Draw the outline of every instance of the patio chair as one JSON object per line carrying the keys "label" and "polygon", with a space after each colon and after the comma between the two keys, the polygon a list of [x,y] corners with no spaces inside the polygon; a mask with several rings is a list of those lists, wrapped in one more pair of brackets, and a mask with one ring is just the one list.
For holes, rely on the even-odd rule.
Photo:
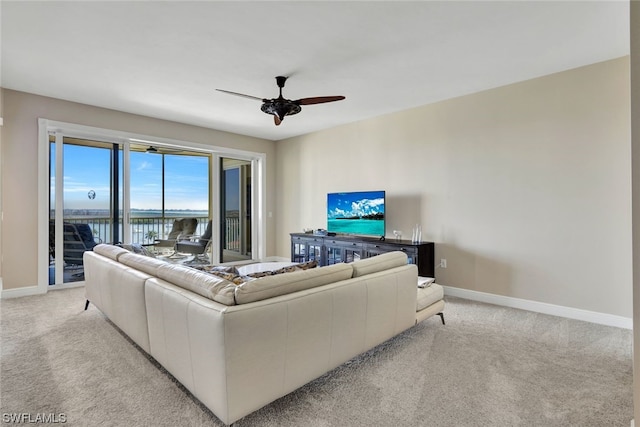
{"label": "patio chair", "polygon": [[[95,242],[93,232],[88,224],[77,224],[64,222],[63,225],[63,260],[68,265],[83,266],[83,252],[92,250],[99,242]],[[55,243],[54,222],[50,220],[50,255],[55,258]]]}
{"label": "patio chair", "polygon": [[176,252],[181,253],[193,254],[194,258],[187,263],[210,263],[207,253],[212,240],[212,220],[209,220],[205,232],[200,236],[195,236],[190,240],[179,240],[176,244]]}
{"label": "patio chair", "polygon": [[187,240],[191,238],[195,232],[197,227],[198,221],[196,218],[183,218],[174,220],[171,230],[166,239],[155,239],[155,248],[172,248],[173,252],[169,257],[180,257],[176,250],[176,245],[179,240]]}

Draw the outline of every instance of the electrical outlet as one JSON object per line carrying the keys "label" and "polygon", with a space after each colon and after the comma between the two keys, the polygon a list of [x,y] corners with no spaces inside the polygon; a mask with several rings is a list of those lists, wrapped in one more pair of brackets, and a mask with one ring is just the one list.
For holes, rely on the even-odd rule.
{"label": "electrical outlet", "polygon": [[446,270],[447,266],[447,260],[445,259],[441,259],[440,262],[440,266],[441,268],[445,268]]}

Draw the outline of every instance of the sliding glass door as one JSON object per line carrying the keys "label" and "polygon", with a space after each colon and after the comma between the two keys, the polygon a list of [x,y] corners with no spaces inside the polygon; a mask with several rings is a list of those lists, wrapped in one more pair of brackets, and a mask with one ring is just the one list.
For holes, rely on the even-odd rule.
{"label": "sliding glass door", "polygon": [[174,220],[180,218],[193,218],[197,220],[196,236],[203,235],[211,217],[210,188],[211,154],[184,149],[160,147],[137,144],[130,144],[130,190],[130,221],[131,242],[152,246],[155,239],[165,239],[171,230]]}
{"label": "sliding glass door", "polygon": [[211,221],[213,234],[209,248],[209,259],[213,263],[264,258],[266,250],[265,154],[225,148],[190,142],[152,137],[47,120],[39,118],[38,197],[38,292],[46,292],[52,286],[79,283],[83,280],[83,253],[97,243],[121,243],[153,246],[156,240],[166,237],[175,219],[186,217],[195,218],[198,222],[195,235],[202,235]]}
{"label": "sliding glass door", "polygon": [[102,241],[118,241],[120,235],[122,192],[118,191],[122,176],[120,168],[122,153],[119,145],[105,142],[52,135],[50,139],[50,163],[49,254],[49,285],[74,282],[84,280],[83,253]]}
{"label": "sliding glass door", "polygon": [[[50,203],[49,244],[50,250],[49,285],[70,283],[84,280],[83,253],[99,243],[129,243],[153,246],[156,239],[164,239],[169,232],[174,220],[180,218],[194,218],[198,223],[195,236],[204,234],[210,218],[210,168],[211,158],[210,154],[180,149],[159,149],[138,144],[121,144],[52,135],[50,139]],[[125,210],[124,176],[129,178],[128,202]],[[125,146],[127,146],[129,172],[125,175]],[[123,212],[129,212],[124,219]]]}
{"label": "sliding glass door", "polygon": [[244,160],[221,157],[220,197],[221,215],[222,220],[220,230],[221,237],[220,242],[221,246],[220,250],[222,262],[228,262],[252,259],[252,234],[251,230],[252,216],[251,202],[252,198],[252,169],[251,162]]}

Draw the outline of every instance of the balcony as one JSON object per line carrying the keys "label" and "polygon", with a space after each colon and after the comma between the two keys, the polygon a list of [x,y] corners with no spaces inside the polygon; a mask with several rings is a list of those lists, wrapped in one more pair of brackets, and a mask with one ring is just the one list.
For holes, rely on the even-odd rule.
{"label": "balcony", "polygon": [[[151,244],[157,239],[165,239],[171,230],[173,222],[177,217],[131,217],[132,235],[132,244]],[[108,217],[90,216],[67,216],[64,221],[71,223],[84,223],[89,225],[93,231],[95,240],[101,242],[114,243],[111,235],[112,219]],[[225,237],[224,248],[228,250],[240,252],[240,219],[236,216],[229,216],[225,218]],[[194,217],[198,220],[198,224],[195,235],[202,235],[205,231],[209,218],[207,217]],[[120,236],[124,235],[120,224]]]}

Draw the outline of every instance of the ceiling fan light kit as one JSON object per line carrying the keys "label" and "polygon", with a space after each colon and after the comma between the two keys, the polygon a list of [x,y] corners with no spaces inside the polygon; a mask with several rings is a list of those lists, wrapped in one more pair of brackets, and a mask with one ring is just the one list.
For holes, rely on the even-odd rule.
{"label": "ceiling fan light kit", "polygon": [[279,96],[276,98],[269,99],[252,96],[220,89],[216,90],[229,94],[262,101],[261,111],[274,116],[274,122],[276,126],[280,125],[285,116],[297,114],[301,111],[301,105],[309,105],[344,100],[345,96],[330,96],[303,98],[296,100],[285,99],[282,94],[282,90],[288,77],[280,76],[276,76],[276,82],[279,88]]}

